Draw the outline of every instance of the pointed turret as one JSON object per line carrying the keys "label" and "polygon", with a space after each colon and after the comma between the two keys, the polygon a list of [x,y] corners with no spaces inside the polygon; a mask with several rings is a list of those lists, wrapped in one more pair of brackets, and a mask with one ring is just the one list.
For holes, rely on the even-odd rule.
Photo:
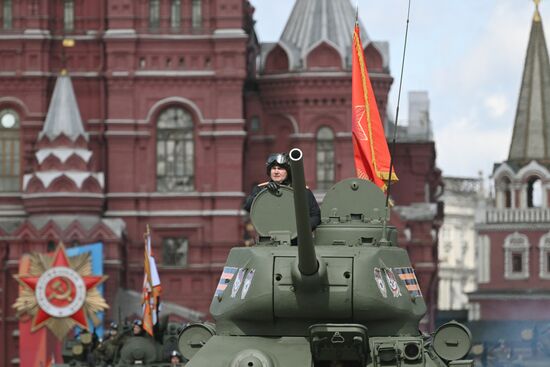
{"label": "pointed turret", "polygon": [[73,142],[81,137],[88,141],[88,135],[84,129],[76,99],[70,77],[64,73],[58,77],[56,82],[43,129],[39,135],[39,141],[45,137],[52,141],[61,135],[64,135]]}
{"label": "pointed turret", "polygon": [[532,23],[530,35],[525,62],[512,139],[508,160],[518,166],[522,165],[532,160],[537,160],[543,163],[550,163],[550,66],[548,52],[545,40],[541,16],[538,7],[538,1],[536,1],[536,7]]}
{"label": "pointed turret", "polygon": [[[339,55],[341,67],[345,69],[351,69],[351,46],[353,29],[356,19],[356,10],[348,0],[296,0],[295,4],[278,43],[272,44],[264,44],[261,51],[265,56],[278,45],[286,52],[288,59],[288,69],[294,71],[305,70],[308,66],[308,56],[321,45],[325,45],[333,50]],[[365,48],[372,43],[381,56],[383,67],[387,69],[389,62],[388,42],[372,42],[369,38],[365,29],[359,20],[362,41]],[[332,66],[330,51],[320,50],[319,54],[314,57],[318,59],[325,59],[327,64]],[[322,61],[319,67],[323,67]]]}
{"label": "pointed turret", "polygon": [[[76,208],[80,212],[100,214],[103,204],[104,177],[102,172],[95,172],[92,167],[93,153],[88,146],[88,135],[84,129],[72,85],[71,78],[67,75],[63,74],[58,77],[53,93],[46,119],[42,130],[39,134],[37,145],[38,149],[35,154],[35,166],[33,172],[25,175],[23,179],[24,202],[27,212],[35,214],[42,213],[54,213],[73,212]],[[48,201],[48,205],[44,205],[44,201]],[[64,201],[63,198],[72,198]]]}

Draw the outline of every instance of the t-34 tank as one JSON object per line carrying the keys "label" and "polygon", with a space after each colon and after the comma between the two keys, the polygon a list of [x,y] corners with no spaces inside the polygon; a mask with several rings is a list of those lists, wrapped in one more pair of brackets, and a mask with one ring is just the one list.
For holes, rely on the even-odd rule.
{"label": "t-34 tank", "polygon": [[[341,181],[328,191],[321,206],[322,223],[318,226],[313,237],[310,229],[302,157],[300,149],[292,149],[290,155],[294,189],[282,186],[275,194],[265,190],[259,194],[252,205],[251,218],[259,236],[256,246],[232,248],[209,310],[216,321],[215,329],[194,324],[183,330],[178,342],[180,350],[190,361],[186,367],[205,367],[384,366],[474,366],[471,360],[463,360],[471,346],[469,329],[454,322],[441,326],[433,335],[422,334],[417,326],[426,311],[426,306],[406,251],[398,246],[396,229],[386,224],[385,196],[379,188],[370,182],[356,178]],[[297,246],[291,246],[293,237],[297,237]]]}

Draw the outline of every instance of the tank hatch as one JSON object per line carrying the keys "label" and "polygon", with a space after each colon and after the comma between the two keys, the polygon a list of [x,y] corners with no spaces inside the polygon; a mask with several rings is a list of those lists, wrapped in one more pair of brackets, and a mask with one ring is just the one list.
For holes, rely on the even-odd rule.
{"label": "tank hatch", "polygon": [[280,186],[277,192],[273,193],[266,189],[260,192],[255,199],[252,205],[250,214],[251,220],[259,236],[259,242],[273,241],[274,243],[290,245],[290,240],[297,237],[297,229],[295,212],[294,207],[294,199],[292,187]]}
{"label": "tank hatch", "polygon": [[340,221],[360,220],[361,221],[382,220],[386,214],[385,205],[385,195],[376,185],[369,181],[357,178],[351,178],[340,182],[331,187],[327,192],[321,206],[321,213],[323,222],[329,221],[330,218],[340,218]]}

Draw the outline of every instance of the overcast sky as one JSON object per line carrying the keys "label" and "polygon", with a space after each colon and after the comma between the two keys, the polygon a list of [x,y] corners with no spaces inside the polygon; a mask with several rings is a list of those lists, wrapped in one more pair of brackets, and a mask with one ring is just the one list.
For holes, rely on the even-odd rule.
{"label": "overcast sky", "polygon": [[[407,92],[415,90],[428,90],[431,103],[430,111],[437,152],[437,164],[446,176],[476,177],[481,170],[486,178],[492,171],[493,163],[506,160],[511,138],[525,55],[534,8],[533,0],[412,0],[408,41],[399,118],[401,124],[406,124],[408,107]],[[394,79],[390,97],[390,114],[395,115],[401,58],[406,24],[407,0],[359,0],[359,16],[371,40],[390,42],[390,71]],[[261,43],[279,40],[295,0],[250,0],[255,8],[256,29]],[[547,36],[550,19],[550,1],[543,1],[539,4]],[[350,37],[354,25],[350,24]]]}

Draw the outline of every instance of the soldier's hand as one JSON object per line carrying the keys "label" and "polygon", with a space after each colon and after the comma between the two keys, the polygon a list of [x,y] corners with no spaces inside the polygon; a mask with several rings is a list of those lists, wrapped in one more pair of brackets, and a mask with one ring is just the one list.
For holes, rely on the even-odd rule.
{"label": "soldier's hand", "polygon": [[267,188],[270,192],[275,193],[279,188],[279,184],[273,181],[272,181],[267,184]]}

